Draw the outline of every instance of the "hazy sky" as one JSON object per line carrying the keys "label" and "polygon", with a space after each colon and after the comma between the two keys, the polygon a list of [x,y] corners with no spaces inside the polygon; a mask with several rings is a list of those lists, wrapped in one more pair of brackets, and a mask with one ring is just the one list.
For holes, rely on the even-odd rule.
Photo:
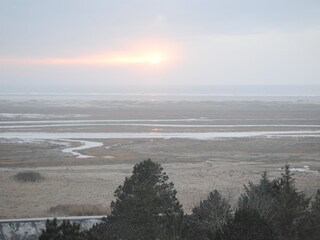
{"label": "hazy sky", "polygon": [[126,0],[53,0],[0,0],[0,81],[2,90],[14,91],[25,88],[26,91],[55,90],[74,87],[107,89],[111,87],[126,88],[137,86],[152,86],[205,85],[223,85],[268,84],[291,85],[298,84],[315,85],[320,84],[320,0],[300,0],[193,0]]}

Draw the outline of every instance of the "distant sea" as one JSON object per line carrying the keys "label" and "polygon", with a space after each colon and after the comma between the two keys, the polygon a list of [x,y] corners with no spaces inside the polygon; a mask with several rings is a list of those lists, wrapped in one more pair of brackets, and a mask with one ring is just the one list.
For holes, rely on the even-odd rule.
{"label": "distant sea", "polygon": [[95,87],[85,86],[73,88],[70,86],[60,87],[62,88],[53,87],[49,89],[45,88],[38,88],[10,89],[0,90],[0,100],[46,99],[61,100],[73,99],[90,100],[121,101],[295,101],[320,102],[320,85],[232,85],[200,85],[189,85],[181,86],[108,86]]}

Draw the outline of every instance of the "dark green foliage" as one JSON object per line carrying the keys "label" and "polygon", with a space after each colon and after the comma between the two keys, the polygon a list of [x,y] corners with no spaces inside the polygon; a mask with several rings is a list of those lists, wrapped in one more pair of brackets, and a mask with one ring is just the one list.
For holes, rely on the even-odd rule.
{"label": "dark green foliage", "polygon": [[312,204],[311,212],[317,215],[320,215],[320,189],[318,189],[316,193],[314,202]]}
{"label": "dark green foliage", "polygon": [[256,209],[260,216],[266,219],[271,222],[277,214],[277,206],[278,202],[276,197],[279,193],[279,186],[276,181],[270,181],[267,176],[266,172],[264,172],[261,177],[259,184],[254,184],[250,181],[247,187],[246,184],[244,188],[244,193],[242,193],[239,199],[238,204],[238,208],[241,209],[252,208]]}
{"label": "dark green foliage", "polygon": [[297,225],[298,225],[297,233],[298,239],[318,240],[320,237],[320,190],[318,189],[313,203],[312,204],[310,211],[306,214],[306,216],[299,221]]}
{"label": "dark green foliage", "polygon": [[118,187],[115,193],[116,200],[111,203],[111,213],[108,218],[110,234],[114,237],[110,239],[145,239],[149,240],[156,239],[180,239],[183,220],[183,212],[182,207],[176,197],[176,191],[172,182],[168,182],[168,177],[159,163],[156,163],[150,160],[146,160],[135,165],[131,176],[125,179],[124,184]]}
{"label": "dark green foliage", "polygon": [[95,225],[90,229],[86,232],[86,239],[91,240],[107,240],[112,239],[112,232],[111,225],[107,220],[106,218],[103,218],[101,223],[99,223]]}
{"label": "dark green foliage", "polygon": [[39,237],[39,240],[83,240],[85,235],[81,232],[80,228],[80,224],[73,223],[73,224],[68,221],[63,221],[60,225],[57,223],[57,219],[50,220],[48,219],[46,223],[46,229],[44,229]]}
{"label": "dark green foliage", "polygon": [[309,204],[310,199],[307,199],[302,192],[298,192],[296,188],[295,188],[293,175],[289,169],[289,165],[285,165],[285,171],[282,175],[282,177],[278,179],[278,184],[279,192],[275,197],[277,201],[277,208],[276,206],[277,213],[274,219],[274,225],[279,234],[279,238],[285,240],[290,240],[294,239],[299,220],[304,218],[307,212],[307,208]]}
{"label": "dark green foliage", "polygon": [[250,207],[255,209],[259,214],[263,218],[272,224],[279,237],[280,240],[291,240],[295,238],[299,221],[305,217],[310,199],[306,198],[304,194],[300,192],[295,188],[293,174],[290,172],[289,165],[285,165],[285,170],[281,177],[272,181],[269,181],[265,173],[263,174],[259,184],[255,185],[251,183],[247,186],[245,186],[245,193],[241,195],[238,205],[239,208],[246,208]]}
{"label": "dark green foliage", "polygon": [[40,173],[32,171],[23,171],[25,172],[20,172],[18,173],[14,176],[15,180],[19,181],[20,182],[37,182],[43,180],[44,178]]}
{"label": "dark green foliage", "polygon": [[318,190],[312,202],[302,192],[298,192],[294,185],[295,181],[288,164],[280,178],[270,181],[264,172],[258,184],[249,183],[245,188],[239,199],[237,207],[233,215],[230,204],[215,190],[209,193],[208,198],[202,201],[193,209],[192,214],[184,216],[182,207],[177,199],[173,183],[168,181],[168,177],[160,165],[150,160],[146,160],[135,165],[131,176],[125,179],[124,184],[118,187],[115,193],[115,200],[111,204],[111,213],[108,217],[85,233],[80,231],[80,226],[66,221],[58,225],[57,220],[47,221],[46,226],[39,238],[41,240],[72,240],[180,240],[281,240],[318,240],[320,235],[320,190]]}
{"label": "dark green foliage", "polygon": [[215,239],[224,240],[273,240],[277,239],[271,224],[261,217],[257,210],[253,208],[241,208],[243,209],[238,209],[235,213],[233,221],[226,227],[221,236]]}
{"label": "dark green foliage", "polygon": [[215,191],[210,192],[208,198],[200,202],[200,204],[193,209],[190,218],[186,221],[188,224],[186,227],[186,239],[197,239],[202,240],[213,239],[216,235],[221,233],[225,226],[229,223],[232,218],[231,211],[231,207],[229,203],[223,198],[221,196],[217,190],[213,190]]}
{"label": "dark green foliage", "polygon": [[59,228],[57,223],[57,219],[53,219],[51,222],[48,218],[47,221],[45,225],[45,230],[42,230],[42,232],[40,236],[39,235],[39,240],[59,239],[60,239],[61,235],[60,228]]}

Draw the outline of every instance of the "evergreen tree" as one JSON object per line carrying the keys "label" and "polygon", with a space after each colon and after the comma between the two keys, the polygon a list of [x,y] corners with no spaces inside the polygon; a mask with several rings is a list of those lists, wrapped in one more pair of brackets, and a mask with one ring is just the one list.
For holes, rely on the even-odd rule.
{"label": "evergreen tree", "polygon": [[319,215],[320,217],[320,189],[318,189],[316,193],[314,202],[312,204],[312,210],[311,208],[312,213],[316,214],[314,215]]}
{"label": "evergreen tree", "polygon": [[320,236],[320,190],[318,189],[313,202],[312,203],[310,211],[306,214],[306,216],[299,221],[297,225],[298,225],[297,234],[297,239],[301,240],[305,239],[312,240],[318,240]]}
{"label": "evergreen tree", "polygon": [[309,200],[302,192],[298,192],[295,186],[295,180],[292,173],[290,171],[289,165],[285,165],[284,173],[282,173],[281,177],[272,181],[268,180],[266,173],[263,173],[259,183],[256,185],[250,182],[248,186],[245,186],[245,191],[241,196],[238,203],[238,208],[254,208],[264,220],[272,224],[275,231],[278,235],[280,240],[291,240],[295,238],[299,227],[299,223],[306,217]]}
{"label": "evergreen tree", "polygon": [[200,204],[193,209],[191,217],[188,219],[186,227],[187,229],[187,239],[197,239],[201,240],[214,239],[217,235],[221,233],[224,227],[229,223],[232,218],[231,211],[231,207],[229,203],[225,199],[221,197],[220,193],[216,189],[215,191],[210,192],[208,198],[200,202]]}
{"label": "evergreen tree", "polygon": [[258,184],[254,184],[251,182],[247,185],[244,186],[244,193],[242,193],[238,201],[238,209],[254,208],[259,214],[263,218],[270,222],[272,222],[275,217],[277,213],[277,208],[278,202],[276,197],[279,193],[279,186],[277,181],[270,181],[267,176],[268,175],[264,171]]}
{"label": "evergreen tree", "polygon": [[83,240],[84,238],[83,232],[80,229],[80,224],[72,223],[69,221],[64,221],[59,225],[58,225],[56,217],[55,219],[51,220],[48,219],[46,223],[46,229],[42,230],[42,232],[39,237],[39,240]]}
{"label": "evergreen tree", "polygon": [[251,207],[247,208],[238,209],[235,213],[234,220],[228,224],[222,235],[217,239],[222,240],[275,240],[277,239],[276,235],[273,230],[272,225],[262,218],[257,210]]}
{"label": "evergreen tree", "polygon": [[112,226],[108,220],[109,219],[103,218],[101,223],[95,224],[92,228],[87,231],[86,232],[86,239],[89,240],[105,240],[118,239],[112,235],[114,235],[112,230],[111,228]]}
{"label": "evergreen tree", "polygon": [[284,173],[282,173],[282,177],[278,179],[277,183],[279,190],[278,194],[276,195],[277,205],[276,207],[277,213],[274,219],[274,225],[278,232],[281,240],[291,240],[295,238],[296,232],[298,227],[299,227],[298,223],[304,218],[307,213],[307,209],[309,204],[310,199],[306,198],[304,193],[298,192],[295,186],[295,180],[292,173],[290,172],[289,165],[285,165]]}
{"label": "evergreen tree", "polygon": [[115,192],[116,200],[111,202],[111,213],[108,217],[112,237],[109,239],[120,239],[124,240],[143,239],[149,240],[156,239],[180,239],[183,220],[183,212],[182,207],[176,197],[176,191],[172,182],[168,182],[168,177],[159,163],[155,163],[149,159],[135,165],[131,176],[125,179],[124,184],[119,186]]}
{"label": "evergreen tree", "polygon": [[61,234],[60,227],[58,227],[57,220],[55,217],[51,222],[48,218],[45,225],[46,228],[43,230],[42,231],[41,235],[39,236],[39,240],[56,240],[61,239]]}

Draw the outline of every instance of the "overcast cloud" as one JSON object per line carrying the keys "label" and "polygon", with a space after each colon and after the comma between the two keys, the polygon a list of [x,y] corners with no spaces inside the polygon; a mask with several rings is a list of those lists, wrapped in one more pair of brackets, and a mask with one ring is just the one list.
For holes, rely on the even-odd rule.
{"label": "overcast cloud", "polygon": [[[23,86],[45,90],[53,86],[62,90],[64,85],[70,87],[91,85],[89,89],[114,86],[148,86],[193,85],[218,85],[229,84],[244,85],[248,84],[315,85],[320,84],[320,1],[289,1],[273,0],[265,1],[243,0],[220,1],[210,0],[187,1],[179,0],[172,1],[148,0],[107,1],[101,0],[82,1],[78,0],[30,0],[26,1],[10,0],[2,0],[0,11],[0,78],[2,89],[13,91]],[[15,62],[11,59],[71,58],[119,52],[124,53],[135,48],[135,54],[144,49],[148,51],[165,51],[169,58],[158,66],[139,65],[105,66],[66,64],[47,64]]]}

